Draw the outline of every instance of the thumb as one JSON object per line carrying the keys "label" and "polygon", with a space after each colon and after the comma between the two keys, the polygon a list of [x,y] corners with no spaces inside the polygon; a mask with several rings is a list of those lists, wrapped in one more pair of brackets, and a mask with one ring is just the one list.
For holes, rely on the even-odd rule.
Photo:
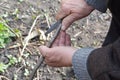
{"label": "thumb", "polygon": [[75,21],[82,18],[83,17],[79,14],[77,13],[73,13],[69,15],[63,19],[62,24],[62,28],[60,28],[64,31],[67,30],[68,27]]}
{"label": "thumb", "polygon": [[48,47],[44,46],[40,46],[39,49],[42,55],[45,57],[47,53],[48,54],[50,51],[50,49]]}

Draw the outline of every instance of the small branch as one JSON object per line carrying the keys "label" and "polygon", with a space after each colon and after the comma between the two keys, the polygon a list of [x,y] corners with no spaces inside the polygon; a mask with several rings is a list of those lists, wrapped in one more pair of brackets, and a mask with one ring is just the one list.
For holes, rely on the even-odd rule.
{"label": "small branch", "polygon": [[[30,76],[29,80],[33,80],[33,79],[38,68],[40,67],[44,60],[44,59],[43,55],[40,59],[39,57],[37,64],[30,75]],[[52,45],[57,37],[61,29],[61,23],[56,31],[55,35],[53,37],[50,41],[49,44],[46,45],[50,48],[52,47]]]}
{"label": "small branch", "polygon": [[0,80],[5,80],[3,79],[7,80],[11,80],[6,77],[1,75],[0,76]]}
{"label": "small branch", "polygon": [[50,26],[49,19],[47,14],[44,14],[47,22],[48,27],[50,28]]}
{"label": "small branch", "polygon": [[[32,31],[35,26],[36,22],[40,16],[39,14],[34,21],[29,32],[27,37],[29,37]],[[23,55],[25,49],[28,43],[29,39],[24,40],[25,42],[23,48],[21,52],[21,55]]]}

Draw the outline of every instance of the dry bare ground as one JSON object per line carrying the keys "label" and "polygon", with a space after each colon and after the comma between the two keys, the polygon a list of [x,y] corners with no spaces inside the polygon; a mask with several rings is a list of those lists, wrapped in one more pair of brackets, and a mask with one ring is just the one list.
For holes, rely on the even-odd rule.
{"label": "dry bare ground", "polygon": [[[60,1],[58,0],[0,0],[0,15],[7,23],[11,28],[12,29],[16,29],[20,30],[21,34],[21,36],[14,41],[8,44],[5,49],[0,49],[0,62],[2,62],[5,64],[9,63],[10,59],[9,60],[7,56],[10,55],[15,58],[16,58],[17,62],[14,64],[8,67],[4,72],[0,72],[0,80],[28,80],[29,76],[37,62],[38,62],[38,58],[40,57],[40,53],[38,49],[38,46],[43,45],[42,43],[43,43],[41,39],[35,38],[29,41],[28,44],[23,53],[22,52],[23,47],[22,43],[21,43],[26,36],[27,36],[30,29],[37,16],[40,16],[38,20],[36,22],[33,30],[40,28],[48,28],[48,26],[56,21],[55,19],[55,15],[58,10],[60,6]],[[100,47],[103,42],[109,28],[111,17],[109,10],[105,13],[101,13],[95,10],[92,14],[85,18],[75,22],[71,26],[68,30],[67,32],[71,35],[72,45],[72,46],[80,48],[85,47],[93,47],[95,48]],[[43,67],[45,66],[41,66],[37,71],[36,75],[34,79],[35,80],[75,80],[75,78],[71,71],[71,73],[66,72],[66,68],[54,68],[49,66]]]}

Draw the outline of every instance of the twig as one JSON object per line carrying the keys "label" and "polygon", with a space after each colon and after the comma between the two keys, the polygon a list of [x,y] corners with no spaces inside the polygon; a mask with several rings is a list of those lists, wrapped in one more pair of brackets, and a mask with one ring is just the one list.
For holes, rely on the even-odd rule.
{"label": "twig", "polygon": [[29,50],[31,49],[26,48],[27,51],[31,54],[33,53]]}
{"label": "twig", "polygon": [[11,80],[6,77],[1,75],[0,76],[0,80],[5,80],[3,79],[7,80]]}
{"label": "twig", "polygon": [[22,66],[16,70],[16,74],[21,70],[24,66]]}
{"label": "twig", "polygon": [[[40,67],[44,60],[44,57],[40,58],[39,57],[37,65],[35,67],[30,75],[30,76],[29,80],[33,80],[33,79],[38,68]],[[57,37],[61,29],[61,25],[60,25],[55,34],[49,43],[49,44],[46,45],[49,47],[49,48],[53,46],[52,45]]]}
{"label": "twig", "polygon": [[40,76],[39,72],[40,73],[38,69],[37,72],[37,80],[40,80],[40,77],[38,76]]}
{"label": "twig", "polygon": [[45,16],[49,29],[50,27],[49,19],[46,13]]}
{"label": "twig", "polygon": [[[29,37],[32,31],[35,26],[36,22],[40,16],[39,14],[34,21],[29,32],[27,37]],[[21,55],[23,55],[25,49],[28,43],[29,39],[28,39],[24,41],[26,42],[25,43],[21,52]]]}
{"label": "twig", "polygon": [[[11,49],[21,47],[23,45],[18,43],[14,45],[8,47],[7,49]],[[32,43],[28,43],[28,45],[36,46],[40,46],[42,44],[37,44],[33,42]],[[0,53],[1,53],[1,52],[0,51]]]}
{"label": "twig", "polygon": [[[6,50],[7,48],[7,50],[11,49],[18,48],[22,46],[22,44],[18,43],[16,44],[11,46],[5,47],[2,51],[1,49],[0,54],[4,53]],[[42,44],[37,44],[33,42],[34,43],[30,43],[27,45],[36,46],[40,46]],[[28,52],[32,53],[30,50],[26,49]],[[20,53],[21,53],[21,52],[20,51]]]}
{"label": "twig", "polygon": [[9,11],[10,9],[6,7],[4,7],[2,6],[4,5],[0,4],[0,9],[3,10]]}

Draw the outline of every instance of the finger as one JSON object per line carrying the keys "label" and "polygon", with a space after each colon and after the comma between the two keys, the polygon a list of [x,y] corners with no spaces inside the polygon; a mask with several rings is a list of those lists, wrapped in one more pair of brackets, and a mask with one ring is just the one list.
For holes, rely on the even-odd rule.
{"label": "finger", "polygon": [[66,34],[66,38],[65,42],[66,40],[65,45],[67,46],[71,46],[71,42],[70,35]]}
{"label": "finger", "polygon": [[62,30],[64,31],[75,21],[81,18],[80,14],[74,13],[73,13],[69,15],[63,19],[62,24]]}
{"label": "finger", "polygon": [[40,46],[39,49],[41,53],[44,57],[50,52],[50,49],[48,47],[44,46]]}
{"label": "finger", "polygon": [[63,18],[69,15],[70,14],[70,10],[63,6],[65,5],[62,5],[61,7],[61,8],[56,15],[56,19],[58,20]]}
{"label": "finger", "polygon": [[63,31],[61,31],[59,42],[59,46],[64,46],[65,44],[65,39],[66,33]]}
{"label": "finger", "polygon": [[60,10],[56,15],[56,19],[58,20],[63,18],[64,17],[68,15],[69,14],[67,14],[62,10]]}
{"label": "finger", "polygon": [[58,46],[59,45],[60,33],[55,40],[52,46],[53,47]]}

